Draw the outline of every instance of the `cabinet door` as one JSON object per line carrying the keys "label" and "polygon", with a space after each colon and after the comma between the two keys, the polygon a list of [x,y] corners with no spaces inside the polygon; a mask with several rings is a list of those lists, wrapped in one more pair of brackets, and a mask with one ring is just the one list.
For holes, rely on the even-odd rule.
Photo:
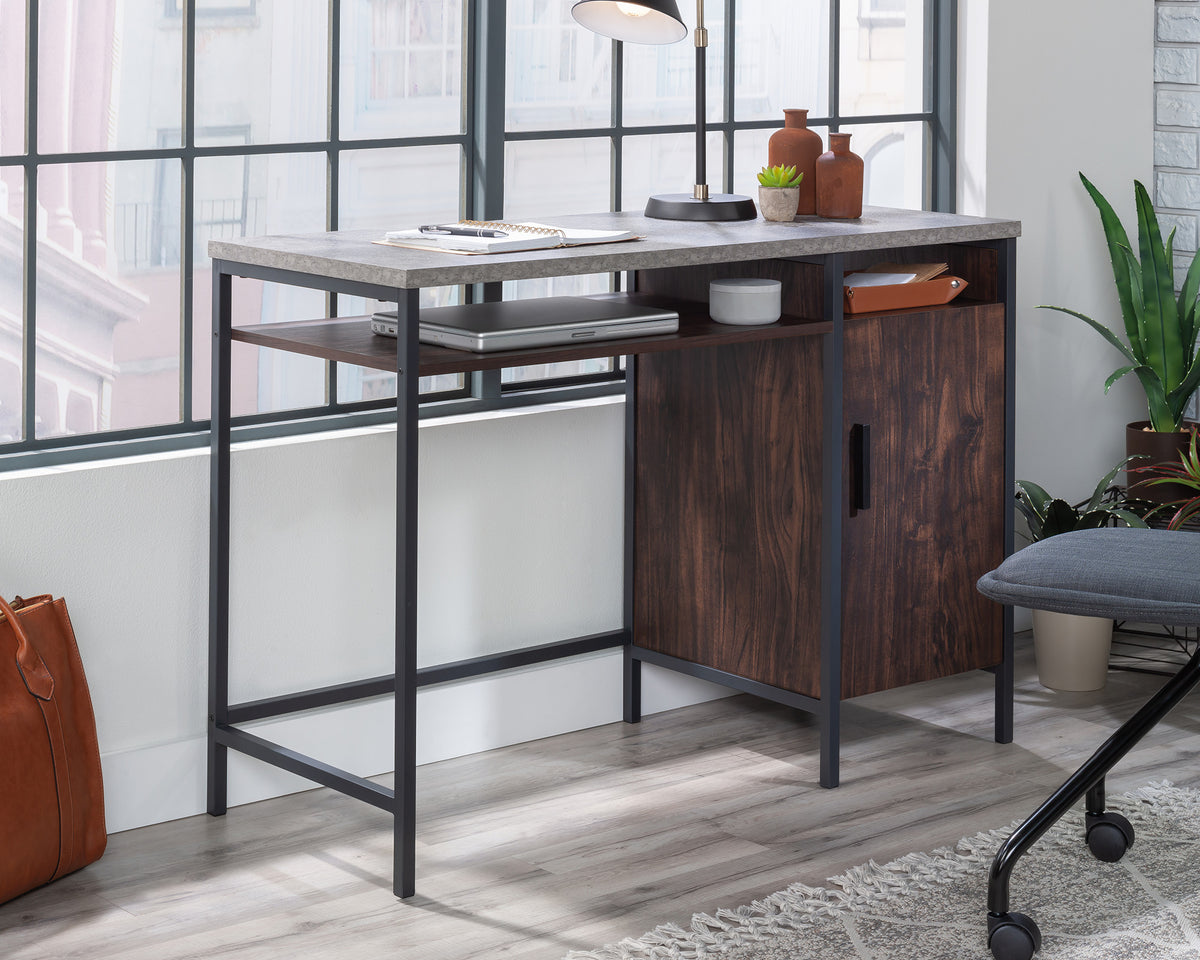
{"label": "cabinet door", "polygon": [[636,357],[637,426],[634,609],[634,641],[650,649],[801,694],[819,696],[822,405],[821,400],[821,337],[805,336],[710,348],[646,354]]}
{"label": "cabinet door", "polygon": [[842,693],[846,698],[1000,663],[1002,657],[1002,609],[976,591],[975,580],[1003,560],[1004,511],[1009,507],[1004,480],[1004,306],[989,304],[845,320],[844,405],[846,489],[844,493]]}

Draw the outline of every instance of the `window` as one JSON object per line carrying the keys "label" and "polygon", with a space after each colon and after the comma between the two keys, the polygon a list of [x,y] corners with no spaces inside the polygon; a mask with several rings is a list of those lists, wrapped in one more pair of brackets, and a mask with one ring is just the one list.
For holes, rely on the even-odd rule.
{"label": "window", "polygon": [[[212,238],[343,228],[374,229],[453,218],[542,218],[594,209],[639,209],[651,192],[691,192],[695,59],[690,38],[665,47],[613,43],[575,24],[567,1],[507,0],[505,17],[473,20],[481,0],[224,0],[90,1],[68,6],[0,2],[0,264],[0,444],[0,453],[47,459],[105,440],[201,442],[208,415],[210,288],[207,242]],[[869,204],[948,208],[933,151],[949,144],[946,106],[933,89],[953,31],[938,27],[954,6],[945,0],[708,0],[708,181],[714,190],[755,194],[755,176],[785,107],[808,107],[813,128],[853,132],[852,148],[864,158]],[[241,423],[262,424],[388,409],[394,376],[235,344],[234,410]],[[422,381],[425,399],[499,402],[548,384],[582,385],[621,378],[620,357]],[[374,304],[271,284],[237,281],[235,324],[370,312]],[[504,284],[506,298],[607,291],[620,279],[601,275]],[[454,303],[497,292],[449,288],[424,291],[424,304]],[[25,55],[31,30],[38,55],[34,72]],[[690,29],[695,9],[685,0],[680,5]]]}

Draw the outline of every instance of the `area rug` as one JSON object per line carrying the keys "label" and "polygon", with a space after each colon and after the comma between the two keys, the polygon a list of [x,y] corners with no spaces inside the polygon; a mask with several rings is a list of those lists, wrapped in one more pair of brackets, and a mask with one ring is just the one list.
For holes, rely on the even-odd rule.
{"label": "area rug", "polygon": [[[882,866],[873,861],[832,879],[825,888],[797,884],[750,905],[694,916],[688,929],[669,923],[639,937],[589,951],[572,951],[565,960],[691,960],[715,955],[730,960],[986,960],[986,893],[989,862],[1013,826],[962,839],[956,849],[944,848],[928,854],[911,854]],[[1040,960],[1162,960],[1200,957],[1200,792],[1159,782],[1109,802],[1109,808],[1125,815],[1135,827],[1136,842],[1118,864],[1096,862],[1083,843],[1082,809],[1075,810],[1053,828],[1018,862],[1011,879],[1011,909],[1031,915],[1044,934]]]}

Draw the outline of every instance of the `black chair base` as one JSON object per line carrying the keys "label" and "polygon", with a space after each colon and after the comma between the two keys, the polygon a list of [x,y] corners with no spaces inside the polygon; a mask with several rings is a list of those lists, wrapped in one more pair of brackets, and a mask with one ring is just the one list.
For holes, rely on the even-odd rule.
{"label": "black chair base", "polygon": [[1040,947],[1041,935],[1035,922],[1024,914],[1010,912],[1009,880],[1018,859],[1086,793],[1086,841],[1093,855],[1105,862],[1118,862],[1134,841],[1133,828],[1123,816],[1105,811],[1105,776],[1200,680],[1200,649],[1199,645],[1184,667],[1111,736],[1072,776],[1014,831],[995,856],[989,874],[988,903],[988,946],[996,960],[1029,960]]}

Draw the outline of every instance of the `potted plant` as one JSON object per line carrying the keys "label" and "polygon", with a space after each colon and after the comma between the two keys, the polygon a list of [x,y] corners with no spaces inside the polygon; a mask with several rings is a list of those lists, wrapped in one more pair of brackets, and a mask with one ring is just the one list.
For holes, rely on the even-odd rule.
{"label": "potted plant", "polygon": [[765,167],[758,173],[759,189],[759,207],[766,221],[791,222],[795,218],[799,195],[800,184],[804,176],[802,172],[798,173],[795,165],[787,166],[777,165],[769,168]]}
{"label": "potted plant", "polygon": [[1167,527],[1172,530],[1180,530],[1190,521],[1200,514],[1200,450],[1197,443],[1197,432],[1192,431],[1187,449],[1181,452],[1179,459],[1174,463],[1163,464],[1150,468],[1135,468],[1134,472],[1140,472],[1152,468],[1157,476],[1145,482],[1150,486],[1169,486],[1173,489],[1183,489],[1188,491],[1189,495],[1158,505],[1153,513],[1172,512]]}
{"label": "potted plant", "polygon": [[[1126,362],[1106,378],[1105,393],[1117,381],[1131,372],[1139,379],[1146,396],[1149,420],[1128,424],[1126,434],[1126,453],[1147,455],[1153,463],[1174,461],[1196,425],[1185,423],[1184,409],[1200,383],[1200,361],[1196,354],[1200,319],[1197,315],[1197,296],[1200,291],[1200,251],[1193,257],[1177,299],[1174,293],[1173,250],[1174,229],[1164,244],[1148,192],[1138,180],[1134,183],[1138,228],[1138,251],[1135,255],[1123,225],[1110,204],[1081,172],[1080,178],[1098,209],[1110,254],[1122,319],[1124,338],[1105,325],[1074,310],[1055,306],[1044,306],[1082,319],[1123,355]],[[1156,488],[1143,479],[1135,490],[1141,497],[1163,501],[1183,495],[1179,490]]]}
{"label": "potted plant", "polygon": [[[1032,611],[1035,654],[1040,683],[1044,686],[1059,691],[1087,691],[1101,689],[1106,681],[1113,624],[1110,619],[1036,610]],[[1125,492],[1113,484],[1116,475],[1137,457],[1128,457],[1116,465],[1100,480],[1090,498],[1075,505],[1051,496],[1040,486],[1029,481],[1016,481],[1016,504],[1028,527],[1028,540],[1036,541],[1073,530],[1119,525],[1147,528],[1143,515],[1154,508],[1153,504],[1127,499]]]}

